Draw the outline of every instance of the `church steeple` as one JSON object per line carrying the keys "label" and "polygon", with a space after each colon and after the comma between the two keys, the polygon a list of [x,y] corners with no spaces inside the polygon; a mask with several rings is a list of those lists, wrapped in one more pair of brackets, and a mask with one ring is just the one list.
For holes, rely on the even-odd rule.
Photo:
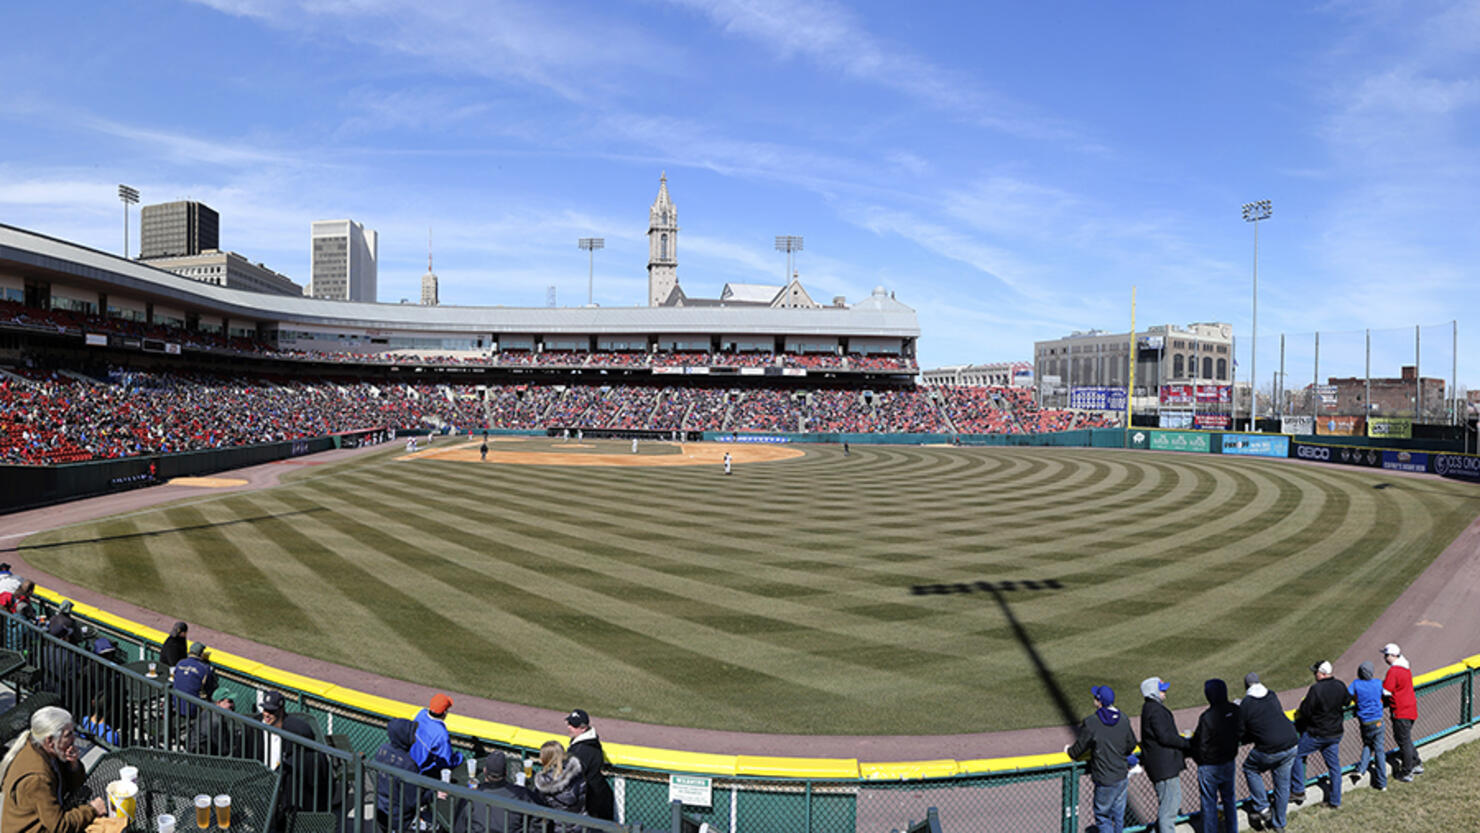
{"label": "church steeple", "polygon": [[650,209],[649,237],[650,255],[648,266],[649,278],[649,306],[659,306],[667,299],[679,282],[676,274],[678,225],[676,209],[669,196],[665,170],[660,177],[660,185],[657,196]]}

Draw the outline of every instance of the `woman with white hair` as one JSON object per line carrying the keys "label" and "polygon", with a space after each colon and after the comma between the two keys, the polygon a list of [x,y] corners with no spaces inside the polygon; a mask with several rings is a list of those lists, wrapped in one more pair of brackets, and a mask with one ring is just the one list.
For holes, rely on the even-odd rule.
{"label": "woman with white hair", "polygon": [[91,802],[66,809],[63,804],[84,784],[85,774],[76,745],[74,722],[70,713],[60,707],[43,707],[32,716],[29,730],[22,733],[11,742],[0,766],[0,833],[80,833],[98,817],[106,814],[106,805],[102,797],[94,797]]}

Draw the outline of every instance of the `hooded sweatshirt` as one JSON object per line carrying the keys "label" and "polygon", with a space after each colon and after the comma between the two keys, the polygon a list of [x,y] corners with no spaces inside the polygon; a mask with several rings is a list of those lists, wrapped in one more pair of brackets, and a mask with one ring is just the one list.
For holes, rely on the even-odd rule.
{"label": "hooded sweatshirt", "polygon": [[1109,786],[1125,780],[1129,773],[1128,757],[1135,749],[1137,741],[1128,721],[1119,710],[1106,704],[1084,719],[1079,728],[1076,739],[1067,752],[1070,758],[1077,759],[1087,752],[1091,752],[1090,771],[1092,781],[1098,786]]}
{"label": "hooded sweatshirt", "polygon": [[1209,706],[1201,715],[1191,740],[1193,760],[1200,766],[1212,766],[1230,763],[1236,759],[1240,743],[1242,724],[1240,706],[1228,700],[1226,683],[1220,679],[1211,679],[1205,682],[1204,692]]}
{"label": "hooded sweatshirt", "polygon": [[1382,682],[1375,679],[1373,664],[1368,660],[1360,665],[1358,678],[1348,686],[1348,691],[1355,702],[1357,718],[1364,723],[1382,720],[1383,691]]}
{"label": "hooded sweatshirt", "polygon": [[[393,776],[382,772],[376,772],[376,808],[394,822],[392,830],[406,829],[415,819],[423,804],[428,802],[434,796],[432,792],[422,793],[416,786],[408,784]],[[397,718],[389,721],[387,728],[388,740],[377,751],[374,759],[377,764],[418,774],[418,766],[409,753],[415,737],[416,727],[413,721]]]}
{"label": "hooded sweatshirt", "polygon": [[1242,733],[1243,740],[1253,744],[1258,751],[1267,754],[1282,752],[1296,745],[1299,739],[1295,727],[1286,716],[1276,694],[1270,691],[1261,683],[1255,683],[1248,688],[1240,707],[1243,728]]}

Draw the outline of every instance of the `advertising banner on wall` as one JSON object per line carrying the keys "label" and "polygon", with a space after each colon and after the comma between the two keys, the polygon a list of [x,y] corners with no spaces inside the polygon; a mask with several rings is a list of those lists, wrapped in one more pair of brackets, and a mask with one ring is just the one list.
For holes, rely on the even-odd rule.
{"label": "advertising banner on wall", "polygon": [[1427,472],[1429,455],[1423,452],[1397,451],[1385,450],[1382,454],[1381,466],[1385,469],[1409,472]]}
{"label": "advertising banner on wall", "polygon": [[1289,456],[1289,438],[1283,435],[1266,435],[1230,433],[1221,436],[1221,454],[1285,458]]}
{"label": "advertising banner on wall", "polygon": [[1151,431],[1150,436],[1150,448],[1154,450],[1182,451],[1191,452],[1211,452],[1210,434],[1201,433],[1170,431]]}
{"label": "advertising banner on wall", "polygon": [[1433,473],[1446,477],[1463,479],[1473,481],[1480,481],[1480,455],[1445,453],[1435,453],[1429,455]]}
{"label": "advertising banner on wall", "polygon": [[1367,421],[1367,433],[1369,437],[1396,438],[1408,439],[1412,437],[1412,420],[1408,418],[1374,417]]}
{"label": "advertising banner on wall", "polygon": [[1195,399],[1194,386],[1189,384],[1171,384],[1160,387],[1160,405],[1189,405],[1194,403]]}
{"label": "advertising banner on wall", "polygon": [[1095,410],[1112,410],[1123,411],[1126,406],[1126,394],[1124,388],[1108,386],[1075,386],[1070,389],[1069,405],[1070,409]]}
{"label": "advertising banner on wall", "polygon": [[1335,463],[1340,462],[1337,458],[1338,449],[1334,447],[1297,442],[1291,442],[1292,451],[1290,455],[1296,459],[1327,463]]}
{"label": "advertising banner on wall", "polygon": [[1315,433],[1315,418],[1309,415],[1286,415],[1281,417],[1281,432],[1285,434],[1300,435],[1311,435]]}
{"label": "advertising banner on wall", "polygon": [[1355,416],[1323,416],[1315,420],[1316,429],[1315,433],[1319,435],[1346,436],[1359,436],[1363,434],[1365,425],[1363,418]]}
{"label": "advertising banner on wall", "polygon": [[1231,386],[1217,385],[1196,385],[1196,401],[1200,403],[1222,403],[1226,404],[1231,402]]}
{"label": "advertising banner on wall", "polygon": [[1182,429],[1193,427],[1193,415],[1192,411],[1176,410],[1161,410],[1158,415],[1158,425],[1163,428]]}
{"label": "advertising banner on wall", "polygon": [[1229,415],[1225,414],[1194,414],[1193,427],[1198,429],[1217,430],[1221,430],[1229,428],[1231,424],[1231,419]]}
{"label": "advertising banner on wall", "polygon": [[1149,434],[1153,433],[1147,430],[1135,429],[1130,432],[1129,437],[1130,448],[1143,450],[1149,448]]}

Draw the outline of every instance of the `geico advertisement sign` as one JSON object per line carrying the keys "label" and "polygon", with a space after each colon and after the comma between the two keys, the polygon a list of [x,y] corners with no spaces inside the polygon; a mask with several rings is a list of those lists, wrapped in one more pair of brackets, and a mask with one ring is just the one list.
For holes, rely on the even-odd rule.
{"label": "geico advertisement sign", "polygon": [[1296,447],[1296,457],[1305,459],[1329,462],[1331,459],[1331,448],[1312,446],[1305,446],[1301,445]]}

